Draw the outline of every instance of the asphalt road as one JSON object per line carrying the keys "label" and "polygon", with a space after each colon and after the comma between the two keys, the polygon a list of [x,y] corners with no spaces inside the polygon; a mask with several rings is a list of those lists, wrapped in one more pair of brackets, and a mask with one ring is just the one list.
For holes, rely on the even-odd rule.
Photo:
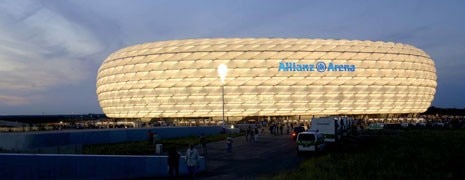
{"label": "asphalt road", "polygon": [[[296,169],[302,158],[299,158],[295,149],[295,141],[292,140],[290,135],[273,135],[265,133],[259,136],[258,142],[248,142],[245,140],[245,136],[233,138],[233,152],[231,156],[226,153],[226,149],[227,145],[225,141],[214,142],[207,145],[208,152],[206,166],[207,171],[197,176],[196,179],[253,179],[269,177],[282,171]],[[200,148],[198,152],[202,152]]]}

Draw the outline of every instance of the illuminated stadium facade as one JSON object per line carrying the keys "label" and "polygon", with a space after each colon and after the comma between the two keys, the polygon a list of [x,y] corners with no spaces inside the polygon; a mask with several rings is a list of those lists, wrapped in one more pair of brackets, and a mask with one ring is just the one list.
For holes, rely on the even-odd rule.
{"label": "illuminated stadium facade", "polygon": [[178,118],[201,117],[217,118],[222,116],[222,99],[221,82],[217,73],[218,64],[225,63],[229,69],[224,83],[225,113],[226,117],[267,116],[289,116],[387,114],[408,114],[424,112],[430,105],[434,97],[436,89],[436,71],[434,62],[425,52],[412,46],[398,43],[348,40],[290,39],[196,39],[155,42],[131,46],[115,52],[108,57],[99,68],[97,80],[97,94],[100,105],[107,116],[113,118]]}

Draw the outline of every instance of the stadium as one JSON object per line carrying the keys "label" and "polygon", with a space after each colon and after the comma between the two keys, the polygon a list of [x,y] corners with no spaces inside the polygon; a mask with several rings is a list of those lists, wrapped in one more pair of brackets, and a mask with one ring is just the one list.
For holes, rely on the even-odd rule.
{"label": "stadium", "polygon": [[[430,106],[436,91],[437,79],[434,61],[423,51],[410,45],[398,43],[375,41],[308,39],[254,38],[223,39],[195,39],[164,41],[135,45],[121,49],[111,54],[102,64],[98,71],[96,92],[103,111],[110,118],[138,119],[146,121],[156,118],[180,119],[201,118],[213,120],[221,119],[223,111],[223,94],[224,96],[224,112],[228,120],[241,120],[247,117],[284,117],[288,119],[299,117],[333,115],[362,115],[377,116],[415,114],[423,112]],[[220,64],[224,64],[229,68],[223,84],[219,78],[217,69]]]}

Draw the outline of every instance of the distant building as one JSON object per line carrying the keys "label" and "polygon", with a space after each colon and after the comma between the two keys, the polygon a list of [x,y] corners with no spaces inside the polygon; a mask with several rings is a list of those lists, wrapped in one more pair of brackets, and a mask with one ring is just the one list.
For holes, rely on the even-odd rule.
{"label": "distant building", "polygon": [[225,102],[225,116],[232,118],[251,116],[287,116],[389,114],[422,113],[430,106],[436,92],[437,80],[435,65],[432,59],[425,52],[412,46],[398,43],[348,40],[290,39],[246,38],[248,39],[192,39],[155,42],[131,46],[117,51],[110,55],[99,68],[97,80],[97,93],[99,102],[105,114],[111,118],[139,118],[146,120],[153,118],[175,118],[200,117],[217,118],[222,116],[222,96],[221,83],[217,73],[217,66],[222,63],[226,64],[229,70],[224,84]]}
{"label": "distant building", "polygon": [[0,128],[3,127],[23,127],[28,125],[24,123],[16,122],[8,121],[0,120]]}

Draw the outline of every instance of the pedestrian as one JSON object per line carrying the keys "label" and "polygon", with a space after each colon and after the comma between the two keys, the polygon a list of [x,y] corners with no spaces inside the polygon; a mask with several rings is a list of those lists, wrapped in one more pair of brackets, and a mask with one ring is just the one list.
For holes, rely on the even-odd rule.
{"label": "pedestrian", "polygon": [[283,129],[284,125],[282,124],[279,126],[280,134],[283,135]]}
{"label": "pedestrian", "polygon": [[197,170],[199,166],[199,162],[200,160],[198,152],[192,143],[191,145],[190,143],[188,150],[187,148],[185,160],[187,165],[190,179],[194,179],[196,171]]}
{"label": "pedestrian", "polygon": [[259,132],[258,128],[255,128],[254,136],[254,140],[257,141],[258,140],[258,136]]}
{"label": "pedestrian", "polygon": [[278,126],[279,125],[275,124],[273,126],[273,131],[274,135],[278,135]]}
{"label": "pedestrian", "polygon": [[159,139],[157,132],[154,132],[153,135],[152,141],[153,139],[153,144],[155,147]]}
{"label": "pedestrian", "polygon": [[207,142],[206,137],[204,133],[203,132],[199,139],[199,143],[200,143],[202,147],[202,151],[203,155],[207,155],[208,154],[207,151],[207,144],[206,146]]}
{"label": "pedestrian", "polygon": [[173,175],[176,179],[179,175],[179,164],[180,154],[177,150],[176,147],[173,147],[169,149],[168,154],[168,161],[167,159],[168,167],[168,172],[170,177],[173,177]]}
{"label": "pedestrian", "polygon": [[230,155],[232,154],[232,145],[233,141],[231,137],[229,135],[227,138],[227,154]]}
{"label": "pedestrian", "polygon": [[253,135],[251,126],[249,125],[246,133],[247,135],[246,140],[248,141],[246,142],[252,141]]}
{"label": "pedestrian", "polygon": [[254,131],[251,129],[249,129],[249,136],[250,142],[254,142]]}
{"label": "pedestrian", "polygon": [[148,138],[148,142],[151,143],[153,142],[153,132],[150,130],[148,130],[147,133]]}
{"label": "pedestrian", "polygon": [[250,141],[249,140],[249,130],[247,129],[245,130],[245,134],[246,142]]}

